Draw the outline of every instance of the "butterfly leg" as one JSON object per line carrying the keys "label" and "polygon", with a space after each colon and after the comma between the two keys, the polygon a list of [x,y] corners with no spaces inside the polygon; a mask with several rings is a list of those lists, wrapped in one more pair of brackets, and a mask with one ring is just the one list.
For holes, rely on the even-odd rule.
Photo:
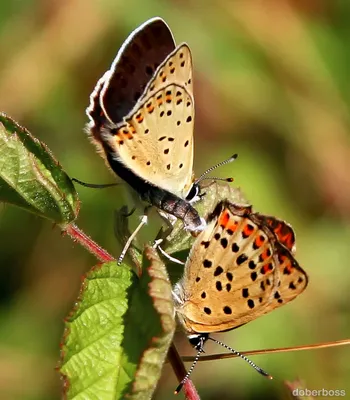
{"label": "butterfly leg", "polygon": [[156,248],[160,251],[162,255],[172,262],[182,265],[186,264],[185,263],[176,258],[171,256],[164,250],[158,245],[156,245]]}
{"label": "butterfly leg", "polygon": [[129,217],[136,211],[136,207],[133,207],[130,212],[126,212],[123,216],[125,217]]}
{"label": "butterfly leg", "polygon": [[118,264],[119,266],[122,262],[126,254],[126,253],[132,242],[140,230],[148,221],[148,215],[149,207],[146,207],[144,211],[144,215],[141,217],[141,221],[129,238],[124,246],[124,247],[118,259]]}
{"label": "butterfly leg", "polygon": [[166,225],[166,229],[165,230],[161,229],[159,233],[153,243],[153,248],[157,248],[161,253],[162,255],[172,262],[182,265],[184,265],[184,263],[176,258],[171,256],[164,250],[160,247],[160,244],[165,240],[167,236],[169,236],[173,229],[173,225],[174,225],[177,219],[178,218],[174,218],[172,215],[161,213],[163,212],[159,211],[159,214],[162,219]]}
{"label": "butterfly leg", "polygon": [[153,246],[155,248],[166,239],[167,235],[168,237],[172,231],[174,227],[175,221],[176,223],[177,218],[169,214],[164,213],[158,209],[158,213],[164,223],[165,223],[166,227],[164,231],[162,227],[156,238],[154,241]]}

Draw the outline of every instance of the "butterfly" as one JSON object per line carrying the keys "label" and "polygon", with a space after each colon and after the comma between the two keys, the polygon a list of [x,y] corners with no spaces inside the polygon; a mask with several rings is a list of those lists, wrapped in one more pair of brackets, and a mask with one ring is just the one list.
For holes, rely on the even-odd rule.
{"label": "butterfly", "polygon": [[[93,142],[106,161],[108,166],[134,190],[144,202],[173,217],[183,220],[186,230],[197,233],[205,228],[205,222],[190,203],[199,199],[199,184],[193,178],[193,146],[194,112],[192,61],[190,49],[185,43],[176,46],[170,29],[161,18],[153,18],[136,29],[125,41],[111,67],[98,82],[90,98],[90,105],[86,112],[89,118],[88,131]],[[148,220],[145,214],[137,230]]]}
{"label": "butterfly", "polygon": [[[199,350],[198,357],[203,350],[204,343],[210,338],[210,333],[228,331],[247,323],[291,301],[304,291],[308,282],[307,275],[295,260],[295,235],[291,226],[285,222],[274,217],[253,212],[251,206],[236,205],[227,200],[218,203],[214,210],[207,218],[207,227],[197,237],[192,247],[184,268],[184,276],[174,287],[173,295],[178,318],[187,333],[191,343]],[[263,374],[267,374],[249,360],[247,361]],[[189,378],[188,373],[177,389]],[[233,349],[216,340],[220,344],[236,353]]]}

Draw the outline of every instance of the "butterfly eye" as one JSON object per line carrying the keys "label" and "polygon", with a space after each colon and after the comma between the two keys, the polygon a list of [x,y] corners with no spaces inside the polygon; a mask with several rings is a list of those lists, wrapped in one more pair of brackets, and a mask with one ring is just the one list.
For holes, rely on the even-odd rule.
{"label": "butterfly eye", "polygon": [[186,197],[186,200],[189,201],[189,202],[198,200],[198,195],[200,198],[200,188],[198,184],[194,183],[191,188],[189,192]]}
{"label": "butterfly eye", "polygon": [[198,334],[188,335],[188,339],[190,343],[196,350],[200,350],[208,339],[209,338],[209,334],[208,333],[204,333],[202,334]]}

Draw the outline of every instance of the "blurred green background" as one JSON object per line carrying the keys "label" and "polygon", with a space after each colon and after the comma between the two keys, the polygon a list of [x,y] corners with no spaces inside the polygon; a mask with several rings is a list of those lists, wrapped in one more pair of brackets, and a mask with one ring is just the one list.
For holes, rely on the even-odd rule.
{"label": "blurred green background", "polygon": [[[277,216],[291,222],[297,233],[297,259],[311,277],[307,291],[292,303],[237,330],[216,336],[238,350],[247,350],[298,345],[346,338],[350,336],[350,143],[350,45],[350,5],[349,1],[306,0],[302,1],[270,0],[261,1],[199,0],[18,0],[2,3],[0,17],[0,110],[7,113],[47,144],[70,175],[89,182],[102,183],[114,180],[83,131],[90,93],[99,77],[106,71],[127,35],[141,23],[153,16],[162,16],[172,29],[177,42],[186,41],[192,49],[194,61],[196,116],[195,140],[196,144],[195,168],[197,175],[206,168],[236,152],[240,157],[235,163],[218,170],[220,176],[233,176],[257,211]],[[97,262],[83,249],[59,233],[49,222],[9,206],[0,206],[0,399],[60,399],[61,383],[55,367],[59,359],[59,345],[63,329],[63,319],[72,307],[78,293],[82,275]],[[286,399],[283,381],[302,377],[308,389],[346,389],[349,398],[350,348],[339,348],[255,357],[254,361],[275,377],[274,381],[266,381],[239,359],[199,363],[193,375],[193,379],[203,399]],[[119,254],[113,232],[113,210],[125,203],[121,188],[94,190],[78,187],[82,204],[78,225],[112,253]],[[172,399],[177,382],[168,364],[156,393],[155,399]],[[194,354],[181,333],[177,339],[180,354]],[[222,350],[210,344],[205,351],[209,352]]]}

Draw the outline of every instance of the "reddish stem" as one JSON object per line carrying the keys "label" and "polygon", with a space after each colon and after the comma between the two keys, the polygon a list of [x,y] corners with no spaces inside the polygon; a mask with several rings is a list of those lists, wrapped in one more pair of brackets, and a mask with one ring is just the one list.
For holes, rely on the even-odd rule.
{"label": "reddish stem", "polygon": [[188,400],[200,400],[199,394],[198,393],[193,383],[189,378],[185,383],[184,386],[183,391],[184,389],[185,398]]}
{"label": "reddish stem", "polygon": [[103,262],[115,261],[115,258],[112,256],[105,250],[101,247],[82,231],[74,224],[69,224],[62,229],[64,233],[67,233],[73,240],[77,242],[88,250],[92,254],[98,259]]}
{"label": "reddish stem", "polygon": [[[183,379],[187,372],[174,344],[173,342],[169,348],[168,355],[168,359],[174,371],[179,382]],[[195,387],[189,378],[184,384],[183,389],[185,396],[186,400],[200,400],[199,395]]]}

